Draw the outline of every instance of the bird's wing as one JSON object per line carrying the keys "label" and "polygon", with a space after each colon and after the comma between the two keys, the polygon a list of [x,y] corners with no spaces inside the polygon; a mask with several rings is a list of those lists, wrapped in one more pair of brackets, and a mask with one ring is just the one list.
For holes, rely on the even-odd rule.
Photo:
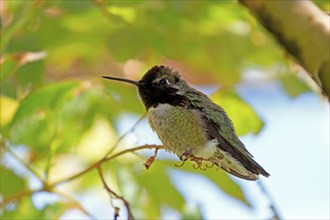
{"label": "bird's wing", "polygon": [[219,106],[214,103],[205,95],[197,90],[193,90],[187,95],[191,105],[195,109],[201,111],[206,128],[208,134],[210,139],[216,139],[219,143],[218,147],[223,151],[229,154],[244,166],[246,169],[255,174],[261,174],[265,176],[270,176],[258,163],[253,160],[253,156],[247,150],[244,145],[239,139],[236,134],[232,123],[223,109]]}

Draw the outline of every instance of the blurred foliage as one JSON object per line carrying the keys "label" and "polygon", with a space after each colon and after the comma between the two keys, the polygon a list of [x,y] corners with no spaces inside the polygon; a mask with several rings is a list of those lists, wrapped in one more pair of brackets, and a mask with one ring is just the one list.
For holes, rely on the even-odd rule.
{"label": "blurred foliage", "polygon": [[[70,176],[84,169],[96,155],[105,155],[118,136],[118,117],[124,114],[142,115],[145,111],[133,87],[104,81],[99,76],[110,73],[138,80],[147,69],[154,65],[163,64],[172,66],[180,71],[188,81],[196,85],[224,85],[227,89],[220,89],[212,97],[215,102],[223,106],[233,121],[239,134],[258,133],[262,128],[263,122],[255,111],[235,92],[237,86],[250,84],[242,79],[252,69],[262,72],[269,81],[280,81],[290,96],[295,97],[309,90],[305,79],[298,79],[293,63],[269,36],[257,23],[247,10],[234,1],[114,1],[92,0],[77,1],[3,0],[1,4],[1,98],[1,200],[17,196],[18,200],[14,200],[7,204],[1,212],[2,218],[59,218],[68,210],[78,207],[62,199],[48,204],[42,208],[36,206],[30,194],[18,197],[29,189],[32,174],[28,172],[18,172],[19,166],[11,163],[16,158],[5,149],[12,148],[24,162],[43,178],[45,182]],[[184,196],[180,193],[168,174],[168,169],[177,169],[172,161],[157,161],[149,171],[144,170],[141,159],[122,157],[106,164],[112,187],[129,201],[136,218],[160,218],[164,207],[175,210],[184,218],[202,218],[198,206],[192,209],[187,206]],[[186,164],[180,171],[201,175],[214,183],[224,192],[247,206],[251,207],[241,187],[224,172],[198,172]],[[87,172],[80,180],[81,185],[73,185],[67,193],[83,194],[96,189],[103,190],[98,176]],[[94,149],[82,147],[84,140],[95,145]],[[96,139],[95,133],[100,134]]]}

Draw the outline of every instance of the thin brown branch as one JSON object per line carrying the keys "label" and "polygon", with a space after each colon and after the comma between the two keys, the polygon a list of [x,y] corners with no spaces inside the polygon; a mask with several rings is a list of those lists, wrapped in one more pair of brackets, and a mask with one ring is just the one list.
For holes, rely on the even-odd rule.
{"label": "thin brown branch", "polygon": [[[129,204],[127,200],[125,200],[123,196],[120,196],[111,189],[107,184],[103,175],[101,167],[101,163],[97,168],[98,172],[104,187],[108,193],[110,197],[111,201],[113,196],[118,199],[122,200],[127,210],[128,219],[130,220],[134,220],[134,217],[131,211]],[[119,209],[118,207],[114,207],[115,209],[114,215],[114,219],[117,219],[118,215],[119,217],[118,211],[119,213]]]}
{"label": "thin brown branch", "polygon": [[154,145],[144,145],[142,146],[136,147],[127,149],[119,152],[111,156],[104,158],[97,162],[89,166],[89,167],[82,171],[69,177],[51,184],[51,186],[56,186],[61,184],[67,182],[71,181],[79,177],[92,170],[101,164],[107,161],[122,155],[128,153],[133,152],[144,149],[153,149],[157,148],[160,149],[164,148],[162,146]]}
{"label": "thin brown branch", "polygon": [[68,182],[80,177],[81,176],[97,167],[107,161],[127,153],[133,152],[144,149],[156,149],[156,148],[160,149],[164,148],[162,146],[154,145],[144,145],[138,147],[127,149],[119,152],[109,157],[103,159],[89,166],[89,167],[82,171],[69,177],[51,184],[47,184],[43,182],[44,184],[43,188],[21,192],[12,196],[4,198],[4,199],[0,205],[1,206],[2,206],[14,200],[17,200],[22,198],[26,196],[32,195],[33,193],[45,191],[52,191],[52,189],[58,185]]}
{"label": "thin brown branch", "polygon": [[[82,171],[70,177],[63,180],[57,182],[52,185],[58,185],[63,183],[68,182],[77,178],[93,169],[100,164],[108,160],[107,158],[118,146],[118,145],[129,133],[133,132],[136,127],[143,119],[146,115],[147,114],[144,114],[138,119],[130,129],[119,137],[113,146],[105,155],[102,159],[95,163],[89,166],[89,167]],[[134,150],[130,152],[134,152],[136,150]],[[117,154],[113,155],[116,157]],[[119,151],[119,155],[117,156],[121,155]],[[123,152],[126,153],[126,150]],[[147,146],[149,145],[145,145],[143,146]],[[138,150],[140,149],[135,149]],[[143,147],[142,149],[144,149]]]}

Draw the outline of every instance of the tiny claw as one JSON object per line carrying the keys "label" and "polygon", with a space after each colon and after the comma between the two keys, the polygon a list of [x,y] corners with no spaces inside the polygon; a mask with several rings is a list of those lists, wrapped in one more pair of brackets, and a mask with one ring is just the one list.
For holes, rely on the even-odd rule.
{"label": "tiny claw", "polygon": [[184,162],[183,160],[181,164],[174,164],[174,166],[179,167],[181,167],[185,164],[186,160],[184,160]]}
{"label": "tiny claw", "polygon": [[199,169],[204,171],[207,169],[204,167],[202,167],[202,164],[198,164],[196,161],[196,164],[193,164],[193,168],[195,169]]}
{"label": "tiny claw", "polygon": [[193,164],[193,168],[195,169],[199,169],[203,170],[206,169],[202,167],[202,164],[203,160],[197,157],[192,156],[190,159],[192,162],[195,162],[195,164]]}
{"label": "tiny claw", "polygon": [[199,169],[201,166],[200,165],[196,163],[197,164],[194,164],[192,165],[194,169]]}
{"label": "tiny claw", "polygon": [[210,164],[205,164],[206,168],[210,168],[214,167],[215,163],[211,161],[210,160],[211,164],[209,165]]}
{"label": "tiny claw", "polygon": [[189,159],[192,155],[191,150],[188,150],[182,154],[179,158],[181,161],[185,161]]}
{"label": "tiny claw", "polygon": [[205,164],[205,167],[209,169],[213,167],[214,166],[213,162],[211,165],[207,164]]}

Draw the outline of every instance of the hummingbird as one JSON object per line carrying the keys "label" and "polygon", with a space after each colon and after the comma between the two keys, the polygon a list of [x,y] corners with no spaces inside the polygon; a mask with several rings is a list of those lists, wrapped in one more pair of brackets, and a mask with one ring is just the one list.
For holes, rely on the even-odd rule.
{"label": "hummingbird", "polygon": [[160,65],[150,68],[139,81],[109,76],[102,76],[106,79],[120,81],[132,84],[138,88],[138,92],[147,112],[148,121],[153,131],[155,131],[163,144],[165,149],[176,154],[181,160],[184,155],[192,155],[196,158],[202,158],[209,161],[231,174],[237,177],[248,180],[257,180],[260,174],[266,177],[270,176],[253,158],[252,154],[248,152],[245,146],[236,135],[233,125],[223,108],[214,103],[207,95],[191,87],[181,76],[178,72],[167,66]]}

